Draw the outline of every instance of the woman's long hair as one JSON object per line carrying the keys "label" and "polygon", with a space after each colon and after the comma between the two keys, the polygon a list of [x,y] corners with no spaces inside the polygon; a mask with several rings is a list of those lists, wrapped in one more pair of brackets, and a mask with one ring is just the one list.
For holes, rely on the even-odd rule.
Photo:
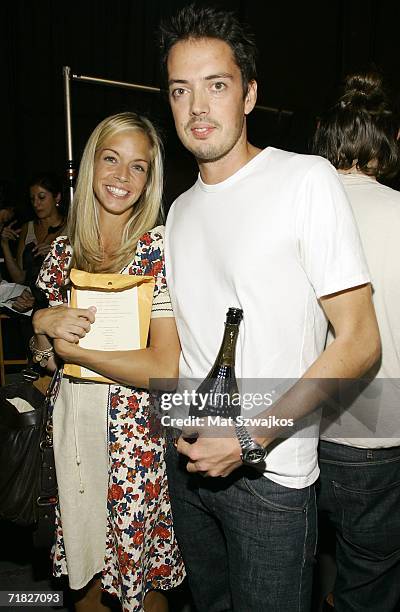
{"label": "woman's long hair", "polygon": [[[71,266],[86,271],[119,272],[131,261],[139,238],[156,224],[159,215],[162,198],[163,179],[162,144],[156,130],[149,120],[130,111],[107,117],[95,128],[86,145],[82,156],[75,194],[68,218],[68,236],[73,249],[73,255]],[[151,151],[147,181],[141,196],[132,208],[132,213],[123,231],[120,246],[116,245],[112,261],[107,268],[103,267],[104,254],[101,241],[97,205],[93,189],[93,180],[95,157],[98,150],[102,148],[106,140],[118,133],[130,129],[134,129],[146,134],[150,141]]]}

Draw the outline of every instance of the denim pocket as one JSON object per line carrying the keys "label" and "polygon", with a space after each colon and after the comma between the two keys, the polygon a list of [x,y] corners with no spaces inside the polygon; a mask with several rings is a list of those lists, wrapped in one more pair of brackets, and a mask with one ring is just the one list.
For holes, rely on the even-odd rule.
{"label": "denim pocket", "polygon": [[341,510],[341,520],[343,536],[347,541],[361,549],[368,552],[368,555],[381,560],[400,552],[400,481],[381,489],[367,490],[353,489],[332,480],[334,494]]}
{"label": "denim pocket", "polygon": [[310,487],[299,489],[288,488],[278,484],[261,475],[253,478],[247,477],[243,477],[242,481],[248,492],[272,510],[278,511],[299,513],[304,511],[310,499]]}

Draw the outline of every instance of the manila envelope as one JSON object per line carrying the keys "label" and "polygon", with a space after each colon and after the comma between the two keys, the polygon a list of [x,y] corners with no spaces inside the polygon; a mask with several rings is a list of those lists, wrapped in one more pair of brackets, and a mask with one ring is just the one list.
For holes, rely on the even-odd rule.
{"label": "manila envelope", "polygon": [[[78,342],[81,347],[104,351],[104,359],[107,360],[107,351],[114,350],[132,350],[146,348],[148,336],[155,280],[153,276],[130,275],[126,274],[92,273],[72,269],[70,273],[71,288],[70,307],[87,308],[92,305],[96,306],[96,320],[88,334]],[[64,364],[64,375],[98,382],[113,383],[113,381],[88,369],[75,364]]]}

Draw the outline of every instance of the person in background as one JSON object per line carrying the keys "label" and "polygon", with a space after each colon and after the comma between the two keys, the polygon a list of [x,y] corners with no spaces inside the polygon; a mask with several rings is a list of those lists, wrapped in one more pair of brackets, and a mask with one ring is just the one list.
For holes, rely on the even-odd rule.
{"label": "person in background", "polygon": [[[357,222],[373,285],[373,298],[382,340],[382,360],[369,374],[365,382],[357,389],[342,395],[339,409],[325,409],[321,426],[320,459],[321,472],[318,505],[322,522],[327,520],[335,528],[337,576],[333,592],[334,609],[338,612],[365,610],[372,612],[397,612],[400,608],[400,317],[400,193],[379,182],[394,176],[400,170],[400,159],[398,141],[399,117],[379,75],[372,73],[359,73],[346,77],[339,97],[320,119],[313,141],[313,152],[326,158],[334,165],[349,199]],[[328,342],[333,342],[335,334],[331,331]]]}
{"label": "person in background", "polygon": [[[24,313],[32,309],[35,302],[35,298],[32,292],[37,276],[44,258],[49,252],[51,242],[64,231],[65,218],[61,208],[61,202],[62,188],[61,181],[54,173],[42,172],[33,177],[29,184],[30,198],[35,216],[33,220],[23,225],[21,229],[15,229],[15,221],[2,227],[0,238],[5,264],[11,281],[17,284],[17,296],[12,306],[18,312]],[[0,287],[0,299],[9,287]],[[17,241],[16,255],[14,255],[11,243]]]}
{"label": "person in background", "polygon": [[[239,307],[244,313],[238,340],[236,374],[253,393],[272,379],[293,379],[297,381],[281,399],[256,416],[296,419],[297,430],[279,440],[279,430],[235,425],[212,437],[207,427],[198,428],[196,441],[190,443],[184,430],[175,447],[171,440],[166,456],[175,528],[198,612],[234,610],[242,612],[309,612],[316,537],[315,483],[319,473],[317,458],[319,414],[314,412],[321,399],[319,380],[324,389],[342,377],[359,377],[378,359],[380,346],[367,271],[355,223],[335,170],[323,158],[292,153],[269,147],[261,151],[247,140],[246,118],[256,104],[257,92],[254,38],[231,13],[189,5],[161,26],[162,65],[178,137],[199,163],[199,176],[195,184],[173,203],[166,224],[166,266],[168,282],[182,348],[180,364],[180,389],[184,392],[187,381],[205,379],[218,353],[222,325],[228,307]],[[338,333],[335,342],[324,352],[328,319]]]}
{"label": "person in background", "polygon": [[13,198],[13,189],[11,181],[5,179],[1,179],[0,182],[0,235],[4,226],[9,224],[13,219],[15,215],[15,202]]}
{"label": "person in background", "polygon": [[[14,189],[12,182],[6,179],[0,179],[0,236],[4,226],[8,225],[16,216],[16,211]],[[5,267],[1,245],[0,241],[0,251],[1,265],[0,282],[3,282],[3,277],[8,278],[8,273]]]}
{"label": "person in background", "polygon": [[[108,609],[101,601],[101,589],[119,597],[124,612],[160,612],[167,609],[166,597],[158,591],[175,587],[184,579],[184,570],[173,529],[164,459],[164,437],[152,431],[148,389],[150,378],[176,378],[180,348],[165,278],[163,254],[163,226],[154,227],[158,219],[162,197],[163,175],[161,144],[158,134],[150,121],[133,113],[126,112],[109,117],[98,125],[89,138],[82,157],[76,190],[68,221],[68,235],[56,239],[40,271],[38,285],[49,296],[50,308],[36,311],[33,320],[35,334],[33,351],[54,349],[64,362],[79,364],[116,382],[112,384],[97,383],[60,375],[60,390],[55,400],[53,417],[55,462],[59,489],[59,508],[54,563],[54,575],[68,574],[71,589],[76,591],[76,611],[92,611]],[[91,309],[71,308],[63,304],[63,290],[68,282],[70,267],[90,272],[150,275],[155,278],[148,347],[142,350],[104,352],[80,347],[78,342],[89,330],[96,317]]]}
{"label": "person in background", "polygon": [[0,208],[0,233],[1,233],[4,227],[10,223],[15,215],[15,208],[12,206],[6,206],[8,207]]}

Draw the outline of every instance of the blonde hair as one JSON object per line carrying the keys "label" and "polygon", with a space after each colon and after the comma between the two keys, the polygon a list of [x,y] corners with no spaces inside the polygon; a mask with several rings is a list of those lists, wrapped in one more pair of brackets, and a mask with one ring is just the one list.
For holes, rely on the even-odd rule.
{"label": "blonde hair", "polygon": [[[163,182],[162,143],[156,130],[149,120],[132,112],[124,112],[106,118],[93,131],[85,147],[81,161],[75,194],[68,218],[68,236],[73,248],[72,267],[91,272],[101,269],[104,272],[119,272],[131,261],[139,238],[156,224],[160,212]],[[97,151],[102,148],[106,140],[119,132],[132,129],[140,131],[146,135],[150,141],[151,151],[147,181],[144,190],[132,209],[132,213],[123,231],[120,247],[116,249],[112,261],[107,268],[103,267],[104,252],[102,248],[96,200],[93,189],[94,164]]]}

